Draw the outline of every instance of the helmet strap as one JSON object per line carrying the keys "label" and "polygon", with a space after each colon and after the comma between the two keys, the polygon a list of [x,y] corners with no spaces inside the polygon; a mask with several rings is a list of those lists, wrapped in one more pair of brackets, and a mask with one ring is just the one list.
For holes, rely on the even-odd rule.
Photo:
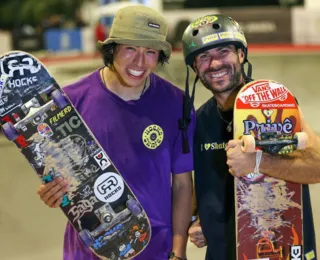
{"label": "helmet strap", "polygon": [[[254,80],[251,78],[252,74],[252,64],[246,59],[241,65],[241,69],[242,75],[244,79],[245,83],[246,84]],[[247,74],[246,72],[245,74],[244,67],[244,66],[247,62],[248,64]]]}
{"label": "helmet strap", "polygon": [[195,95],[195,87],[197,82],[199,78],[197,74],[193,86],[191,97],[190,98],[189,83],[189,68],[187,64],[187,69],[186,84],[184,97],[183,104],[183,113],[182,117],[179,121],[179,128],[182,132],[182,139],[183,137],[182,144],[182,149],[184,154],[186,154],[190,153],[190,149],[188,137],[188,128],[191,121],[191,113],[193,108]]}

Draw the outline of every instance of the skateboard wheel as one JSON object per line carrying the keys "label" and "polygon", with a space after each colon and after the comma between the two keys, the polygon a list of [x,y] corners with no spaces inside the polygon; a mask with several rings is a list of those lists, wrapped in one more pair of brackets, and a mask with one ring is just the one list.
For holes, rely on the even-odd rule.
{"label": "skateboard wheel", "polygon": [[255,140],[254,136],[250,135],[243,135],[241,139],[242,143],[242,147],[241,147],[243,152],[254,152],[256,147]]}
{"label": "skateboard wheel", "polygon": [[55,104],[61,109],[67,106],[68,105],[68,101],[67,100],[63,95],[59,89],[54,90],[51,94],[51,96]]}
{"label": "skateboard wheel", "polygon": [[305,149],[308,145],[308,137],[307,133],[303,132],[297,132],[296,134],[295,132],[294,138],[297,142],[296,146],[295,144],[296,149],[301,150]]}
{"label": "skateboard wheel", "polygon": [[3,132],[7,139],[11,141],[14,141],[19,135],[18,131],[16,130],[14,126],[11,122],[8,122],[6,123],[2,126]]}
{"label": "skateboard wheel", "polygon": [[94,241],[90,233],[87,229],[82,230],[79,234],[79,235],[82,241],[85,245],[85,246],[90,247],[94,244]]}
{"label": "skateboard wheel", "polygon": [[137,215],[141,214],[142,210],[139,203],[134,199],[129,199],[126,203],[127,208],[131,211],[133,215],[137,216]]}

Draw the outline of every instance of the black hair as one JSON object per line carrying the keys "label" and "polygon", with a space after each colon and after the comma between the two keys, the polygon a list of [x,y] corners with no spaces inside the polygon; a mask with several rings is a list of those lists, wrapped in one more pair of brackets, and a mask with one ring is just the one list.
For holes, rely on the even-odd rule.
{"label": "black hair", "polygon": [[[113,42],[102,46],[100,50],[104,64],[107,67],[111,67],[113,64],[113,56],[116,50],[118,43]],[[159,54],[158,64],[161,64],[162,66],[166,63],[168,63],[169,57],[166,56],[163,50],[161,50]]]}

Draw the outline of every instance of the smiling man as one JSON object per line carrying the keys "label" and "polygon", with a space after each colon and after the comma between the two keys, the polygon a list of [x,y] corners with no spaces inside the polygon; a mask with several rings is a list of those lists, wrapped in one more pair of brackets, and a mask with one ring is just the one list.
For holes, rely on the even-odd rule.
{"label": "smiling man", "polygon": [[[243,85],[251,80],[251,63],[247,75],[243,66],[247,62],[248,48],[245,37],[238,23],[230,17],[223,15],[207,15],[192,22],[185,31],[182,40],[185,63],[192,68],[205,87],[212,92],[213,96],[197,110],[197,119],[194,142],[195,186],[199,218],[191,227],[189,231],[191,241],[199,247],[207,246],[206,260],[237,260],[236,252],[234,181],[234,176],[239,177],[254,171],[257,153],[244,153],[241,149],[241,141],[233,140],[233,111],[235,99],[239,90]],[[262,172],[276,178],[303,184],[308,184],[320,182],[319,168],[320,164],[320,139],[302,118],[303,131],[308,134],[310,146],[304,151],[296,151],[289,155],[283,156],[272,156],[263,152],[260,167]],[[315,238],[309,190],[308,185],[303,185],[303,204],[304,250],[311,255],[315,254]]]}
{"label": "smiling man", "polygon": [[[183,154],[182,149],[182,134],[179,128],[179,120],[182,116],[181,108],[184,92],[152,72],[159,64],[163,64],[169,59],[171,52],[171,46],[166,40],[168,26],[163,16],[154,10],[145,6],[137,5],[123,8],[116,13],[110,33],[110,37],[103,42],[99,42],[105,66],[97,70],[75,83],[65,87],[65,91],[87,124],[141,203],[150,220],[152,229],[152,237],[146,249],[133,259],[139,260],[152,259],[152,260],[185,259],[186,255],[187,232],[191,217],[192,186],[191,173],[193,169],[192,154]],[[97,259],[90,250],[83,245],[73,227],[68,223],[65,235],[64,250],[64,260],[90,260]],[[48,184],[40,186],[38,193],[45,204],[51,207],[58,207],[62,200],[62,196],[67,188],[67,182],[57,179]],[[194,122],[193,118],[188,134],[191,141],[194,128]]]}

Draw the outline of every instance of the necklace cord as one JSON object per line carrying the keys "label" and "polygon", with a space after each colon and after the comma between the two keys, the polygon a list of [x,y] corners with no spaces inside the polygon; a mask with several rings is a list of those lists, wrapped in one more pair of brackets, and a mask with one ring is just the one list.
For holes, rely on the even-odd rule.
{"label": "necklace cord", "polygon": [[216,104],[216,108],[219,116],[221,120],[228,124],[226,129],[229,133],[230,132],[232,131],[232,127],[233,119],[229,122],[230,121],[225,120],[222,116],[217,104],[217,101]]}

